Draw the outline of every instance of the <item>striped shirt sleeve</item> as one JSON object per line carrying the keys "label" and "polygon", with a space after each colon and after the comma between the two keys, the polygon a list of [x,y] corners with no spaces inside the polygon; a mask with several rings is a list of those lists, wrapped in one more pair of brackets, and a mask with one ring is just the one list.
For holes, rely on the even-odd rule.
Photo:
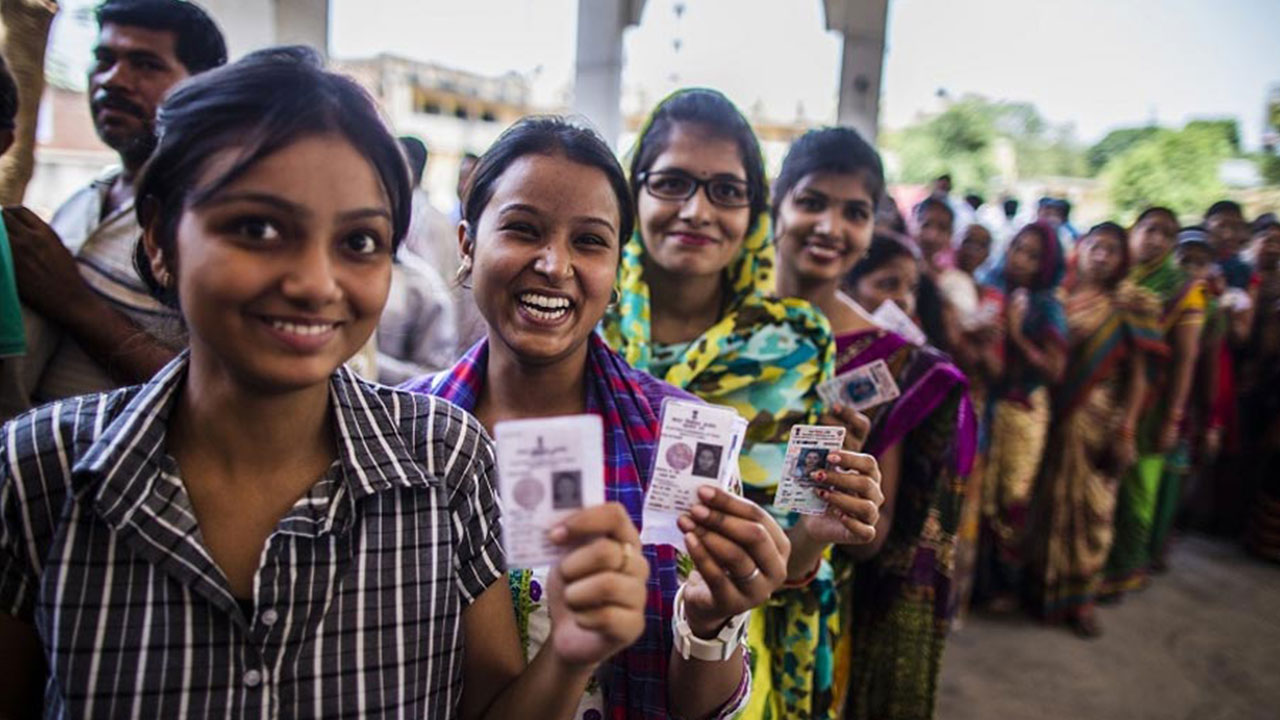
{"label": "striped shirt sleeve", "polygon": [[449,510],[456,537],[455,554],[456,582],[465,604],[470,604],[494,582],[505,577],[506,564],[501,542],[494,453],[491,440],[474,418],[449,405],[448,413],[447,448],[445,474],[450,489]]}
{"label": "striped shirt sleeve", "polygon": [[11,422],[0,429],[0,613],[7,614],[29,623],[33,621],[35,576],[34,570],[25,559],[23,521],[24,510],[16,483],[15,476],[10,467],[9,438],[13,435]]}

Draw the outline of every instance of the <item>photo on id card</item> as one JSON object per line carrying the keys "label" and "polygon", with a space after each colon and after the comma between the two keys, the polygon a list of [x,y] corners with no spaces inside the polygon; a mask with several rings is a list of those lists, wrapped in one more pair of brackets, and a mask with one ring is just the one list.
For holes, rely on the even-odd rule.
{"label": "photo on id card", "polygon": [[697,489],[706,484],[725,490],[732,479],[744,439],[747,423],[734,409],[693,401],[668,398],[662,403],[660,431],[643,512],[641,538],[645,544],[668,544],[684,548],[683,534],[675,524],[678,517],[691,509],[697,501]]}
{"label": "photo on id card", "polygon": [[894,399],[900,395],[900,391],[885,360],[880,359],[845,372],[819,385],[818,394],[828,408],[838,405],[850,407],[855,410],[860,411],[877,406]]}
{"label": "photo on id card", "polygon": [[810,515],[820,515],[827,511],[827,502],[817,495],[815,491],[826,486],[817,477],[818,473],[827,469],[829,464],[828,457],[832,452],[842,449],[845,433],[845,427],[796,425],[792,428],[783,464],[783,475],[776,490],[774,504],[778,509]]}
{"label": "photo on id card", "polygon": [[528,568],[553,564],[567,551],[547,541],[547,532],[573,512],[604,503],[603,429],[601,419],[593,414],[498,422],[494,429],[499,489],[502,505],[502,539],[509,567]]}

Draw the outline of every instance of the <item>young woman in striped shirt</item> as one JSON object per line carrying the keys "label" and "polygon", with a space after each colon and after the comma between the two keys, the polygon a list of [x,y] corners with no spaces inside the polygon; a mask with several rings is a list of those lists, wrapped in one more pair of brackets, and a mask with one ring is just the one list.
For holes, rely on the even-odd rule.
{"label": "young woman in striped shirt", "polygon": [[563,564],[565,587],[550,608],[560,621],[554,642],[526,667],[520,650],[499,538],[491,445],[476,420],[443,400],[364,383],[342,365],[371,337],[388,291],[392,254],[408,227],[410,187],[404,159],[369,97],[350,80],[324,71],[312,50],[279,47],[197,77],[175,91],[159,112],[160,143],[138,188],[138,214],[145,236],[138,269],[160,297],[183,312],[191,346],[145,385],[65,400],[20,416],[0,433],[0,715],[64,717],[568,717],[578,699],[563,689],[584,684],[596,664],[637,639],[645,622],[642,607],[581,588],[602,575],[622,589],[642,587],[647,568],[639,561],[619,567],[618,556],[638,543],[634,530],[600,528],[584,521],[563,540],[593,539]]}

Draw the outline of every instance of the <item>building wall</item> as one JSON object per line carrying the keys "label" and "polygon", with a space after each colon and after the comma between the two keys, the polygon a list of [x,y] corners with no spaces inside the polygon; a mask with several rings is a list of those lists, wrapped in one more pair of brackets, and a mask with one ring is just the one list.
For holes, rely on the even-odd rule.
{"label": "building wall", "polygon": [[527,82],[516,74],[490,77],[388,55],[373,58],[333,61],[335,69],[350,75],[369,91],[379,103],[394,132],[418,137],[427,145],[430,157],[422,182],[433,204],[443,212],[449,212],[456,204],[457,173],[462,156],[468,152],[480,154],[511,124],[529,112],[528,101],[530,93]]}

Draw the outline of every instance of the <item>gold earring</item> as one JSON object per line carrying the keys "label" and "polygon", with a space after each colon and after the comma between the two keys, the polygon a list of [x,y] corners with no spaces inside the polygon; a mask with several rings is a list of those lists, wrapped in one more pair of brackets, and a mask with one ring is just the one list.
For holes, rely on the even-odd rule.
{"label": "gold earring", "polygon": [[455,273],[454,283],[459,286],[468,289],[464,282],[470,275],[472,261],[469,255],[463,255],[460,265]]}

